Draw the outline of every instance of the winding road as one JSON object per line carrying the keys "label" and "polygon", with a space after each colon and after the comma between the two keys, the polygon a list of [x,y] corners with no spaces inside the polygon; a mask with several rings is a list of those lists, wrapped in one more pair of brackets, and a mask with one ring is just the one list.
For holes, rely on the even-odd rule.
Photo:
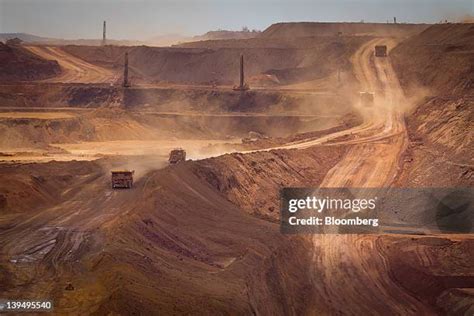
{"label": "winding road", "polygon": [[[403,110],[407,108],[408,101],[404,97],[403,92],[389,58],[377,58],[373,56],[374,45],[387,45],[390,50],[397,44],[393,40],[383,39],[374,39],[361,47],[354,55],[352,59],[355,74],[360,84],[360,91],[376,91],[374,107],[358,107],[364,120],[362,124],[349,129],[329,134],[319,138],[302,140],[263,150],[286,149],[302,149],[318,145],[350,145],[348,152],[327,174],[320,187],[378,188],[390,186],[398,173],[401,157],[408,143]],[[312,236],[314,265],[313,282],[317,295],[314,299],[314,310],[319,314],[352,314],[359,315],[388,314],[403,315],[412,314],[416,311],[420,314],[431,314],[433,310],[411,296],[390,278],[390,272],[387,260],[380,245],[385,235],[351,235],[323,234]]]}
{"label": "winding road", "polygon": [[[381,40],[374,40],[363,46],[353,58],[354,67],[363,91],[382,91],[376,97],[373,109],[368,109],[371,113],[362,113],[370,127],[356,130],[351,132],[359,135],[357,139],[339,143],[353,145],[342,161],[335,166],[326,176],[321,187],[382,187],[390,185],[397,173],[400,158],[407,144],[407,136],[403,114],[400,110],[407,101],[403,99],[403,93],[395,73],[388,58],[371,58],[374,46],[385,42]],[[375,65],[375,73],[371,65],[372,59]]]}
{"label": "winding road", "polygon": [[[367,43],[354,55],[352,60],[356,75],[361,85],[361,91],[378,91],[373,109],[367,109],[369,113],[362,113],[366,121],[360,126],[324,138],[323,142],[345,135],[356,135],[356,138],[335,143],[351,145],[350,149],[339,163],[330,170],[322,182],[321,187],[345,187],[370,188],[390,186],[397,174],[401,156],[408,143],[403,114],[400,109],[407,103],[389,58],[374,58],[372,52],[375,45],[384,44],[392,48],[394,43],[380,38]],[[350,307],[350,314],[368,315],[388,313],[402,315],[413,314],[416,310],[420,315],[434,312],[410,295],[390,278],[390,272],[387,261],[379,245],[383,235],[348,235],[326,234],[313,236],[314,254],[314,281],[318,296],[315,301],[331,301],[331,313],[339,311],[347,312],[345,306]],[[297,146],[308,146],[307,142]]]}

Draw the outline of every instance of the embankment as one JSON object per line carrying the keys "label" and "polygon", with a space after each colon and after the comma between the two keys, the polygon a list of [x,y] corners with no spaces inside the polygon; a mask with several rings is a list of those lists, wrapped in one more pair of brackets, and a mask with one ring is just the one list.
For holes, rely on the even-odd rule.
{"label": "embankment", "polygon": [[407,124],[411,143],[405,157],[404,168],[398,181],[400,185],[417,186],[472,186],[474,182],[474,161],[471,156],[474,149],[474,132],[472,125],[474,114],[474,44],[474,24],[441,24],[432,26],[423,32],[404,41],[394,49],[390,56],[406,94],[417,101],[415,106],[407,116]]}
{"label": "embankment", "polygon": [[43,59],[29,52],[20,46],[9,46],[0,42],[0,81],[28,81],[46,79],[57,75],[61,73],[61,70],[58,62],[50,60]]}

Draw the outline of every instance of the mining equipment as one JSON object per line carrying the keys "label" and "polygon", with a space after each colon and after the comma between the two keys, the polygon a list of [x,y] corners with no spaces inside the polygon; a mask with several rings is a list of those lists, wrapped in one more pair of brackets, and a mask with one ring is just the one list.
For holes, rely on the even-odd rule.
{"label": "mining equipment", "polygon": [[125,53],[124,62],[124,68],[123,83],[123,87],[127,88],[131,86],[131,85],[128,79],[128,52]]}
{"label": "mining equipment", "polygon": [[102,46],[105,46],[106,44],[106,21],[103,21],[103,35],[102,42]]}
{"label": "mining equipment", "polygon": [[387,57],[387,46],[385,45],[378,45],[376,46],[375,47],[375,56],[378,57]]}
{"label": "mining equipment", "polygon": [[359,92],[360,98],[360,105],[366,107],[372,107],[374,104],[374,100],[375,94],[372,92]]}
{"label": "mining equipment", "polygon": [[124,189],[128,189],[132,188],[133,184],[133,178],[134,170],[114,170],[116,171],[111,171],[111,176],[112,188],[114,189],[118,189],[122,188]]}
{"label": "mining equipment", "polygon": [[248,84],[245,83],[244,78],[244,58],[242,53],[240,56],[240,81],[239,86],[234,86],[233,89],[235,91],[244,91],[249,90],[249,88]]}
{"label": "mining equipment", "polygon": [[184,149],[180,148],[175,148],[170,152],[169,159],[169,163],[172,165],[177,164],[183,161],[185,161],[186,157],[186,152]]}

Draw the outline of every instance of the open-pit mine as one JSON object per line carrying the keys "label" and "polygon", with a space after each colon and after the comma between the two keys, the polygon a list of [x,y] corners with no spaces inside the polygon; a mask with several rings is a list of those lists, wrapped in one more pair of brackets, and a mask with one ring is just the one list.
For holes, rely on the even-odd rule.
{"label": "open-pit mine", "polygon": [[474,187],[474,24],[326,23],[276,23],[248,38],[193,41],[168,47],[122,46],[104,42],[95,46],[12,41],[0,44],[0,300],[49,300],[58,315],[412,315],[474,315],[474,233],[440,234],[421,231],[368,234],[283,234],[280,230],[280,190],[287,187],[340,188],[379,188]]}

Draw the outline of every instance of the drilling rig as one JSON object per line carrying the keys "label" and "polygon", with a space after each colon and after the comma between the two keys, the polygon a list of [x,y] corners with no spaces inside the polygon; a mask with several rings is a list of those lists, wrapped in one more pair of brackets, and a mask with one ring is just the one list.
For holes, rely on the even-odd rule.
{"label": "drilling rig", "polygon": [[125,53],[124,64],[124,68],[123,83],[123,87],[127,88],[131,86],[131,85],[128,79],[128,52]]}
{"label": "drilling rig", "polygon": [[240,81],[239,86],[234,86],[233,89],[235,91],[244,91],[249,90],[249,88],[248,84],[245,83],[244,76],[244,57],[242,53],[240,56]]}
{"label": "drilling rig", "polygon": [[102,46],[105,46],[106,44],[106,21],[103,21],[103,33]]}

